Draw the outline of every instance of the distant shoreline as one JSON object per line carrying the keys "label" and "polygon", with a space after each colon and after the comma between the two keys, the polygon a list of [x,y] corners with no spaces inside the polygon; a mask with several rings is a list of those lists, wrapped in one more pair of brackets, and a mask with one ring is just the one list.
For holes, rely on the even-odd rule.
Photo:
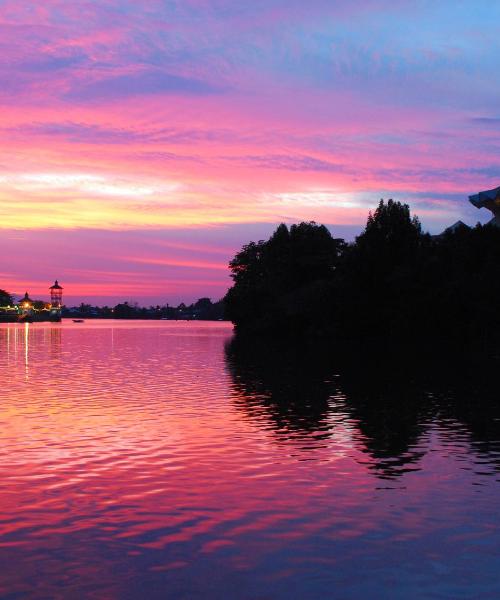
{"label": "distant shoreline", "polygon": [[64,317],[59,321],[14,321],[0,320],[0,325],[20,325],[31,324],[29,325],[48,324],[72,323],[99,322],[106,322],[117,321],[126,323],[127,322],[134,322],[138,321],[146,323],[160,323],[158,322],[169,323],[189,322],[198,323],[216,323],[234,325],[227,319],[165,319],[143,318],[122,318],[92,317],[78,318],[68,317]]}
{"label": "distant shoreline", "polygon": [[74,317],[63,316],[61,320],[64,321],[73,321],[78,320],[85,321],[89,320],[98,321],[108,321],[112,320],[121,321],[152,321],[175,322],[183,321],[188,322],[225,322],[230,323],[231,321],[227,319],[189,318],[165,318],[143,317],[136,316],[132,317],[104,317],[96,316]]}

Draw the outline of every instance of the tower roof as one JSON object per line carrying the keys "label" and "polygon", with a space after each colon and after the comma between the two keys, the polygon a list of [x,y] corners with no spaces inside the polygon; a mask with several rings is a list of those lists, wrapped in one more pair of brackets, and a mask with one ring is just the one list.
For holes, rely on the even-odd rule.
{"label": "tower roof", "polygon": [[58,280],[55,280],[54,286],[53,284],[49,289],[52,290],[58,289],[62,290],[63,288],[59,285]]}
{"label": "tower roof", "polygon": [[20,298],[20,303],[28,302],[32,303],[33,302],[31,298],[29,296],[27,291],[26,291],[24,296],[21,300]]}

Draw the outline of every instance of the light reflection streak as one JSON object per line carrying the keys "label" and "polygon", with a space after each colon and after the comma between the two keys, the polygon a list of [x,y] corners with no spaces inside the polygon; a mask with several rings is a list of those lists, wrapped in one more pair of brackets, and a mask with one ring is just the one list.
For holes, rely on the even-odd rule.
{"label": "light reflection streak", "polygon": [[24,345],[25,353],[24,351],[25,365],[25,379],[28,380],[29,378],[29,335],[30,327],[29,323],[25,323],[24,326]]}

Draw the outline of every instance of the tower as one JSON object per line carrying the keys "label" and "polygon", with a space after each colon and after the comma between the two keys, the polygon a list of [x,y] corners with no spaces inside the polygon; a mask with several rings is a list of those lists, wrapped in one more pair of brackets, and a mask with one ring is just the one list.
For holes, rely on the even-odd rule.
{"label": "tower", "polygon": [[54,284],[50,288],[51,302],[52,308],[62,308],[62,292],[63,288],[59,284],[57,279]]}

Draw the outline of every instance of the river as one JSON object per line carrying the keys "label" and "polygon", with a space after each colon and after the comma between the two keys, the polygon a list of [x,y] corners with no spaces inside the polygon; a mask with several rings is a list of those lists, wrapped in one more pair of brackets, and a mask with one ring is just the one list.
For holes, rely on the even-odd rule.
{"label": "river", "polygon": [[68,322],[0,325],[0,592],[2,598],[232,599],[237,600],[325,599],[500,598],[500,485],[500,405],[497,396],[445,372],[431,382],[354,363],[339,365],[322,351],[320,357],[289,349],[249,348],[232,340],[232,327],[228,323],[120,321]]}

